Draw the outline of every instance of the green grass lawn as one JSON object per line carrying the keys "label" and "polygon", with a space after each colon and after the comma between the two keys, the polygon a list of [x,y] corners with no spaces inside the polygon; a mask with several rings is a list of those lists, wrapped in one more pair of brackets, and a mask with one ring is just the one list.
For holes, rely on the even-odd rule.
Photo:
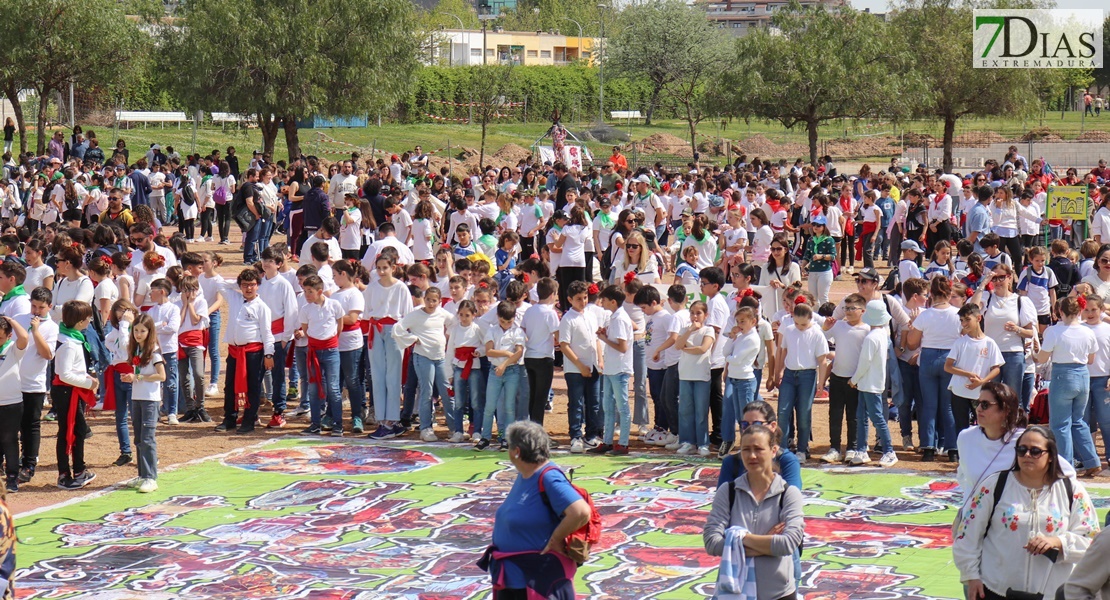
{"label": "green grass lawn", "polygon": [[[300,136],[304,153],[333,157],[341,156],[356,148],[364,154],[371,148],[399,153],[420,144],[425,151],[462,146],[478,149],[481,142],[480,127],[476,125],[430,123],[402,124],[383,122],[382,126],[348,129],[301,130]],[[262,145],[261,134],[257,128],[247,128],[202,126],[195,134],[189,125],[151,125],[117,131],[132,149],[145,149],[152,143],[172,146],[179,152],[207,152],[233,145],[245,156]],[[1035,128],[1046,127],[1066,139],[1073,139],[1084,131],[1097,130],[1110,131],[1110,109],[1098,118],[1084,118],[1080,112],[1058,113],[1047,112],[1035,119],[963,119],[957,125],[956,135],[981,131],[991,131],[1007,137],[1017,137]],[[777,123],[735,120],[729,121],[711,119],[700,123],[698,142],[721,139],[738,140],[759,134],[779,143],[806,143],[806,133],[803,128],[785,129]],[[882,135],[898,136],[907,132],[928,134],[940,138],[944,132],[941,122],[917,121],[901,123],[881,122],[834,121],[821,129],[820,141],[848,137],[852,138]],[[512,143],[528,148],[549,128],[547,123],[496,123],[489,126],[486,145],[487,154],[491,154],[505,144]],[[688,140],[688,127],[681,120],[661,120],[649,127],[635,123],[609,122],[612,126],[628,134],[632,140],[639,140],[651,134],[666,133]],[[116,137],[117,130],[110,128],[93,128],[106,149]],[[609,144],[589,141],[588,146],[596,155],[607,156]],[[275,154],[280,159],[287,155],[284,135],[279,133]],[[573,134],[589,128],[589,123],[566,123]],[[34,149],[34,130],[29,132],[28,147]],[[321,133],[344,144],[318,139]]]}

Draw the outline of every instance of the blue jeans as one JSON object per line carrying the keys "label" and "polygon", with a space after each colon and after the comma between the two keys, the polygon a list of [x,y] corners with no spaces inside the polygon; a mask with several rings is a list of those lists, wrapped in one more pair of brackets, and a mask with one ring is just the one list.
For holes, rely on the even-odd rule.
{"label": "blue jeans", "polygon": [[628,404],[628,386],[629,374],[622,373],[614,375],[602,375],[602,402],[603,424],[602,443],[611,445],[615,426],[618,418],[620,423],[618,443],[623,446],[628,446],[630,430],[630,412]]}
{"label": "blue jeans", "polygon": [[647,379],[646,340],[633,340],[633,348],[634,383],[633,387],[634,399],[632,414],[632,422],[636,425],[649,425],[647,398]]}
{"label": "blue jeans", "polygon": [[[503,375],[498,376],[495,368],[491,368],[486,390],[486,400],[482,422],[481,439],[491,439],[494,413],[498,412],[498,419],[499,433],[503,439],[508,425],[516,420],[516,405],[518,389],[524,372],[523,365],[510,365],[505,370]],[[503,414],[505,419],[500,419]]]}
{"label": "blue jeans", "polygon": [[482,423],[481,418],[484,412],[486,383],[484,374],[480,368],[476,358],[467,380],[462,379],[463,367],[454,366],[453,386],[455,397],[455,426],[454,431],[463,432],[463,418],[467,411],[468,407],[473,411],[471,423],[475,431],[481,431]]}
{"label": "blue jeans", "polygon": [[1085,469],[1100,465],[1090,430],[1085,418],[1090,391],[1090,379],[1087,364],[1052,363],[1052,379],[1048,394],[1049,408],[1049,424],[1055,435],[1057,442],[1059,457],[1072,464],[1077,457]]}
{"label": "blue jeans", "polygon": [[920,413],[921,407],[921,397],[919,379],[919,365],[913,365],[898,359],[898,365],[902,379],[901,393],[896,399],[898,411],[898,418],[901,436],[912,436],[912,414],[915,406]]}
{"label": "blue jeans", "polygon": [[[365,392],[362,380],[362,375],[360,367],[362,348],[340,352],[341,388],[346,388],[351,408],[351,417],[362,419],[363,410],[365,402]],[[277,385],[275,381],[275,396],[277,389]]]}
{"label": "blue jeans", "polygon": [[401,374],[403,353],[397,346],[392,336],[393,325],[385,325],[380,333],[375,330],[373,345],[370,349],[371,383],[376,419],[392,423],[400,420]]}
{"label": "blue jeans", "polygon": [[763,401],[760,392],[762,383],[763,369],[761,368],[753,368],[754,380],[754,387],[751,401]]}
{"label": "blue jeans", "polygon": [[855,442],[855,450],[867,452],[869,435],[868,428],[868,419],[875,425],[879,442],[882,446],[884,453],[893,452],[891,436],[887,423],[884,404],[882,394],[860,391],[858,395],[857,418],[857,438]]}
{"label": "blue jeans", "polygon": [[944,364],[949,353],[947,349],[923,348],[920,353],[919,366],[919,379],[922,401],[918,411],[920,444],[922,448],[934,449],[938,448],[937,431],[939,424],[941,441],[947,448],[955,448],[956,438],[949,386],[952,376],[944,371]]}
{"label": "blue jeans", "polygon": [[679,379],[679,442],[688,443],[698,447],[709,445],[709,400],[710,382]]}
{"label": "blue jeans", "polygon": [[1089,421],[1097,424],[1102,436],[1108,461],[1110,461],[1110,439],[1110,393],[1105,389],[1110,377],[1090,377],[1090,386],[1088,407]]}
{"label": "blue jeans", "polygon": [[310,382],[308,376],[306,349],[306,369],[301,372],[306,376],[302,379],[307,394],[310,410],[311,422],[312,426],[320,426],[325,407],[332,419],[334,430],[342,430],[342,401],[340,385],[340,358],[338,349],[315,350],[316,359],[319,363],[321,375],[321,384],[324,389],[325,398],[320,398],[317,389],[317,384]]}
{"label": "blue jeans", "polygon": [[569,435],[571,439],[583,439],[583,426],[585,423],[585,437],[589,438],[598,427],[599,411],[600,376],[589,375],[585,376],[579,373],[565,373],[564,378],[567,386],[568,402],[568,415]]}
{"label": "blue jeans", "polygon": [[751,402],[754,395],[753,391],[757,384],[757,379],[735,379],[731,377],[727,379],[722,410],[722,438],[724,442],[732,443],[736,438],[736,429],[743,415],[743,410],[746,405]]}
{"label": "blue jeans", "polygon": [[816,369],[797,370],[785,369],[779,389],[778,423],[781,431],[783,443],[787,445],[793,434],[792,421],[797,420],[797,451],[809,455],[808,447],[811,436],[811,412],[816,390]]}
{"label": "blue jeans", "polygon": [[138,469],[140,478],[151,479],[157,479],[157,447],[155,435],[158,415],[158,402],[153,401],[133,400],[131,407],[135,441],[138,451]]}
{"label": "blue jeans", "polygon": [[244,234],[244,263],[250,265],[259,260],[259,251],[258,244],[262,236],[264,226],[263,221],[260,219],[256,221],[253,227]]}
{"label": "blue jeans", "polygon": [[132,391],[132,384],[120,381],[120,373],[113,373],[114,384],[115,416],[116,431],[121,454],[133,454],[128,426],[128,418],[130,407]]}
{"label": "blue jeans", "polygon": [[164,364],[166,379],[162,384],[162,391],[163,395],[162,406],[162,410],[168,415],[175,415],[179,412],[178,407],[178,400],[179,396],[178,383],[179,368],[176,348],[174,351],[162,354],[165,364]]}
{"label": "blue jeans", "polygon": [[303,383],[299,396],[299,408],[310,409],[307,393],[307,347],[303,346],[294,347],[294,363],[293,368],[299,380]]}
{"label": "blue jeans", "polygon": [[1022,408],[1028,410],[1029,400],[1023,390],[1023,385],[1025,366],[1025,358],[1023,352],[1017,351],[1015,352],[1002,352],[1004,361],[999,375],[994,381],[999,381],[1005,384],[1015,391],[1019,398]]}
{"label": "blue jeans", "polygon": [[418,406],[421,429],[434,428],[435,423],[432,398],[433,384],[439,392],[440,398],[443,404],[448,428],[451,432],[455,430],[455,413],[454,398],[447,394],[446,383],[447,379],[444,359],[434,360],[414,352],[412,362],[418,378]]}
{"label": "blue jeans", "polygon": [[652,401],[655,418],[655,426],[659,429],[668,429],[667,413],[664,406],[663,389],[666,372],[666,369],[648,369],[648,386]]}
{"label": "blue jeans", "polygon": [[216,311],[209,314],[209,335],[208,354],[211,365],[209,385],[218,385],[221,367],[220,348],[219,348],[222,317],[220,311]]}

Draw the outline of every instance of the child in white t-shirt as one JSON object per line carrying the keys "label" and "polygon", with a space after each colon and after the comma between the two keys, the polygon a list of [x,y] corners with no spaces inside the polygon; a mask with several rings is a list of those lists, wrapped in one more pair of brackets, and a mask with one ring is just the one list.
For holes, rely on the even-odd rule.
{"label": "child in white t-shirt", "polygon": [[809,443],[811,435],[811,410],[816,391],[816,382],[823,379],[823,374],[828,362],[830,353],[828,343],[820,329],[812,325],[812,308],[806,304],[798,304],[793,307],[792,316],[793,322],[779,330],[781,338],[781,359],[776,361],[776,375],[772,386],[779,389],[778,421],[784,444],[788,444],[794,434],[793,423],[797,423],[797,452],[800,463],[809,458]]}
{"label": "child in white t-shirt", "polygon": [[981,310],[976,303],[967,303],[958,310],[961,328],[961,334],[950,351],[945,363],[945,371],[953,375],[948,389],[952,392],[952,408],[956,431],[961,432],[969,426],[972,405],[979,397],[982,384],[999,376],[1004,359],[996,342],[984,334],[980,324]]}
{"label": "child in white t-shirt", "polygon": [[[482,417],[485,405],[485,379],[478,359],[486,354],[482,329],[475,321],[478,311],[474,301],[464,299],[457,303],[455,316],[447,330],[448,341],[446,355],[451,364],[448,370],[448,383],[453,387],[455,398],[455,428],[448,442],[453,443],[460,443],[469,439],[469,435],[462,430],[463,416],[467,411],[468,406],[472,408],[476,421]],[[474,425],[480,431],[481,421]]]}
{"label": "child in white t-shirt", "polygon": [[139,481],[138,492],[149,493],[157,490],[157,445],[155,436],[159,407],[163,398],[162,383],[167,379],[167,369],[156,339],[156,323],[149,314],[141,314],[136,317],[130,333],[129,352],[135,372],[120,374],[120,381],[131,385],[131,409],[133,413],[134,433],[138,455]]}
{"label": "child in white t-shirt", "polygon": [[754,398],[756,382],[755,373],[755,365],[763,345],[757,326],[758,320],[757,311],[749,307],[738,307],[735,314],[736,328],[724,343],[726,392],[722,409],[722,443],[717,454],[722,458],[728,455],[736,438],[736,428],[746,405]]}
{"label": "child in white t-shirt", "polygon": [[501,301],[496,308],[497,325],[488,329],[484,337],[485,352],[491,366],[486,392],[486,400],[482,422],[481,437],[474,449],[480,451],[490,447],[494,414],[498,414],[498,423],[501,447],[507,449],[507,438],[501,429],[516,420],[515,410],[518,388],[523,377],[523,357],[526,338],[522,329],[516,325],[517,308],[513,302]]}
{"label": "child in white t-shirt", "polygon": [[344,259],[361,259],[360,252],[362,244],[362,214],[359,207],[359,199],[356,194],[348,193],[344,197],[345,208],[342,214],[342,219],[339,237],[339,245]]}
{"label": "child in white t-shirt", "polygon": [[663,387],[666,371],[666,364],[663,354],[664,344],[671,345],[677,340],[677,332],[672,334],[669,330],[674,316],[665,310],[658,290],[653,286],[644,286],[635,295],[634,302],[645,317],[645,360],[647,368],[647,380],[654,407],[655,426],[642,440],[649,445],[664,445],[669,423],[666,409],[664,405]]}
{"label": "child in white t-shirt", "polygon": [[704,457],[709,455],[709,406],[712,350],[716,339],[715,329],[705,324],[709,309],[705,302],[697,301],[690,306],[690,325],[678,336],[675,345],[681,353],[678,364],[679,384],[679,433],[680,443],[677,454],[686,455],[695,452]]}
{"label": "child in white t-shirt", "polygon": [[[588,451],[597,454],[611,453],[617,455],[627,455],[631,423],[631,416],[628,404],[628,380],[633,374],[633,322],[623,307],[626,297],[624,290],[614,284],[601,291],[600,300],[602,308],[611,313],[606,326],[597,331],[598,338],[603,346],[602,393],[603,430],[602,443]],[[611,445],[614,427],[619,418],[620,427],[618,443]]]}
{"label": "child in white t-shirt", "polygon": [[5,456],[5,484],[8,491],[12,492],[17,491],[20,467],[19,432],[22,420],[23,402],[20,365],[27,349],[29,341],[28,332],[12,318],[4,316],[0,318],[0,456]]}
{"label": "child in white t-shirt", "polygon": [[1028,297],[1036,309],[1038,316],[1039,331],[1042,335],[1046,327],[1051,324],[1051,309],[1056,303],[1056,289],[1058,281],[1054,271],[1046,267],[1047,251],[1042,246],[1028,249],[1028,257],[1031,264],[1023,270],[1018,281],[1018,293]]}

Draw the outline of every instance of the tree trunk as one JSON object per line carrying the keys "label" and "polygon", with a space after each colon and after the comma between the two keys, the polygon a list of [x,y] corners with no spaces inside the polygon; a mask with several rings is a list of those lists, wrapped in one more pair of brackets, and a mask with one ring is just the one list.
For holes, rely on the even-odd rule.
{"label": "tree trunk", "polygon": [[18,90],[14,83],[10,83],[5,89],[5,95],[13,109],[20,141],[20,153],[26,153],[27,149],[26,128],[25,118],[19,98]]}
{"label": "tree trunk", "polygon": [[263,136],[263,153],[272,156],[275,148],[279,125],[276,117],[268,114],[259,114],[258,118],[259,126]]}
{"label": "tree trunk", "polygon": [[49,89],[38,90],[39,96],[39,103],[36,128],[37,139],[36,140],[36,155],[41,156],[45,154],[47,145],[46,134],[46,124],[48,105],[49,104],[48,97],[51,92]]}
{"label": "tree trunk", "polygon": [[818,137],[819,121],[812,118],[806,121],[806,125],[808,136],[810,163],[815,166],[818,164]]}
{"label": "tree trunk", "polygon": [[481,115],[482,120],[481,125],[481,139],[480,150],[479,169],[484,170],[484,153],[486,141],[487,127],[488,119],[485,115]]}
{"label": "tree trunk", "polygon": [[645,125],[651,126],[652,122],[652,119],[658,99],[662,90],[662,84],[658,84],[654,87],[645,117]]}
{"label": "tree trunk", "polygon": [[302,155],[299,141],[299,133],[295,115],[284,115],[283,123],[285,136],[290,164]]}
{"label": "tree trunk", "polygon": [[942,167],[945,173],[951,173],[953,164],[953,157],[954,133],[956,122],[956,117],[952,115],[946,115],[944,124],[943,145],[943,163]]}
{"label": "tree trunk", "polygon": [[692,157],[697,155],[696,139],[697,121],[690,113],[688,108],[687,115],[687,119],[690,135],[690,140],[692,152]]}

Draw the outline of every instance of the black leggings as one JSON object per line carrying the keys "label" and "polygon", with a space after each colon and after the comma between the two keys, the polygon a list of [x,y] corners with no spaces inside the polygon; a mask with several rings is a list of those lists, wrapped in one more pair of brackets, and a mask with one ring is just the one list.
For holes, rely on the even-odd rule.
{"label": "black leggings", "polygon": [[1013,269],[1020,274],[1024,261],[1024,252],[1021,237],[1001,237],[1001,249],[1009,254],[1013,262]]}
{"label": "black leggings", "polygon": [[842,267],[854,265],[855,250],[855,234],[848,235],[846,233],[840,241],[840,266]]}
{"label": "black leggings", "polygon": [[200,225],[200,233],[201,237],[212,237],[213,233],[213,227],[214,213],[210,208],[200,213],[199,217]]}
{"label": "black leggings", "polygon": [[36,467],[39,455],[41,436],[41,415],[47,393],[33,393],[23,392],[23,407],[21,421],[22,461],[22,467],[32,469]]}
{"label": "black leggings", "polygon": [[218,230],[221,242],[229,239],[231,218],[230,205],[229,203],[216,205],[216,217],[218,226]]}
{"label": "black leggings", "polygon": [[191,240],[195,239],[195,219],[182,219],[181,224],[181,228],[185,236],[186,240]]}
{"label": "black leggings", "polygon": [[554,362],[552,358],[525,358],[524,362],[529,386],[529,419],[536,423],[543,425],[548,394],[551,389],[554,369]]}
{"label": "black leggings", "polygon": [[18,474],[21,467],[19,441],[19,433],[23,406],[21,402],[8,405],[0,406],[0,460],[4,460],[5,474],[8,478],[15,478]]}
{"label": "black leggings", "polygon": [[[56,454],[59,475],[72,475],[83,472],[86,467],[84,457],[84,450],[87,427],[83,407],[77,405],[72,425],[69,422],[69,413],[71,402],[81,402],[73,397],[73,387],[66,385],[53,385],[51,393],[52,405],[57,414],[58,432],[56,447]],[[67,433],[72,426],[74,441],[72,451],[72,460],[67,451]]]}
{"label": "black leggings", "polygon": [[570,309],[567,293],[570,283],[577,281],[586,281],[586,267],[561,266],[557,269],[556,276],[558,284],[559,308],[564,313]]}

